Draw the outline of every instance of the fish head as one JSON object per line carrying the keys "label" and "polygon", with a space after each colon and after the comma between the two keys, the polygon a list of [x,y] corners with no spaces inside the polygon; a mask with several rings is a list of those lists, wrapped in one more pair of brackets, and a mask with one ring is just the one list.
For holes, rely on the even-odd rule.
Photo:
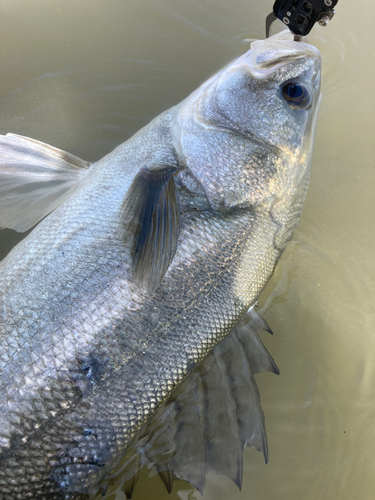
{"label": "fish head", "polygon": [[215,211],[224,212],[234,207],[252,207],[283,198],[287,192],[296,191],[308,172],[314,125],[320,94],[320,78],[321,58],[318,49],[306,43],[294,41],[289,33],[284,32],[267,39],[253,42],[249,51],[215,75],[192,94],[181,104],[173,127],[174,143],[181,160],[205,191],[211,206]]}

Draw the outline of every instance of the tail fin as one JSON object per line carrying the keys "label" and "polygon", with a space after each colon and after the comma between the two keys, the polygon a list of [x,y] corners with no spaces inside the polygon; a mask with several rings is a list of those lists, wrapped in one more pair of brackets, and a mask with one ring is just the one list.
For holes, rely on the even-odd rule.
{"label": "tail fin", "polygon": [[0,228],[8,228],[23,232],[32,227],[61,204],[75,189],[79,181],[86,173],[91,164],[71,154],[36,140],[14,134],[9,134],[0,137]]}

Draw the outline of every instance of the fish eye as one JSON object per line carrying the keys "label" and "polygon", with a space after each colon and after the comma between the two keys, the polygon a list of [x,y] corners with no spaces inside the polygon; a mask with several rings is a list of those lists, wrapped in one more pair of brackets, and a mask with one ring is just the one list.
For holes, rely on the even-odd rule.
{"label": "fish eye", "polygon": [[312,96],[310,90],[304,85],[298,82],[290,82],[283,86],[282,90],[282,94],[288,105],[293,109],[300,110],[309,108],[311,104],[312,100]]}

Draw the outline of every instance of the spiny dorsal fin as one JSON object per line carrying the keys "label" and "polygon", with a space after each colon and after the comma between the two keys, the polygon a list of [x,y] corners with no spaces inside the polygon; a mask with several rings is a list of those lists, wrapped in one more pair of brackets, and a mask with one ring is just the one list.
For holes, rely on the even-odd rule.
{"label": "spiny dorsal fin", "polygon": [[157,466],[156,468],[159,476],[164,484],[169,494],[172,492],[173,484],[174,479],[172,471],[169,469],[161,469]]}
{"label": "spiny dorsal fin", "polygon": [[176,251],[179,231],[179,198],[173,175],[177,169],[173,167],[161,165],[152,169],[142,169],[135,177],[128,191],[123,207],[125,231],[133,237],[132,254],[135,278],[146,286],[149,291],[155,290],[162,280]]}
{"label": "spiny dorsal fin", "polygon": [[36,140],[14,134],[8,134],[0,137],[0,228],[9,228],[21,232],[28,230],[56,208],[75,190],[79,182],[86,174],[90,164],[71,154]]}
{"label": "spiny dorsal fin", "polygon": [[139,468],[134,475],[129,479],[125,481],[122,487],[122,491],[123,491],[127,500],[133,499],[132,498],[134,488],[139,478],[140,470]]}
{"label": "spiny dorsal fin", "polygon": [[[241,490],[243,469],[243,448],[249,445],[262,452],[267,464],[268,456],[264,416],[261,406],[259,393],[254,376],[255,372],[263,370],[276,372],[274,362],[262,344],[256,332],[249,327],[254,309],[251,309],[229,336],[210,353],[205,359],[174,392],[168,400],[159,408],[150,422],[134,442],[124,458],[124,465],[110,475],[111,481],[118,478],[128,499],[131,495],[139,473],[129,466],[134,463],[135,456],[140,468],[143,464],[153,465],[169,491],[172,489],[173,479],[183,479],[199,490],[202,495],[204,491],[206,472],[228,476]],[[264,328],[264,323],[260,322],[257,314],[257,324]],[[136,475],[132,479],[130,471],[134,471]]]}
{"label": "spiny dorsal fin", "polygon": [[240,323],[237,326],[234,332],[237,337],[242,344],[244,350],[248,360],[250,361],[252,368],[254,374],[267,371],[278,375],[280,373],[278,367],[258,336],[257,331],[262,330],[272,333],[272,331],[265,320],[256,312],[253,306],[247,313]]}
{"label": "spiny dorsal fin", "polygon": [[266,331],[272,335],[273,335],[273,333],[267,322],[263,317],[258,314],[255,308],[256,306],[253,307],[249,309],[249,310],[243,319],[242,322],[246,324],[253,330],[256,332],[262,330]]}
{"label": "spiny dorsal fin", "polygon": [[[263,452],[265,462],[268,462],[267,442],[263,412],[261,408],[259,392],[254,377],[255,372],[270,371],[278,373],[277,367],[254,330],[249,327],[253,313],[253,307],[226,340],[217,346],[177,389],[172,396],[158,411],[148,428],[147,441],[141,445],[150,462],[155,465],[162,463],[164,470],[170,470],[179,479],[186,480],[203,494],[206,473],[213,473],[230,477],[240,489],[242,484],[243,464],[243,449],[247,444]],[[257,324],[264,328],[265,323],[259,321],[260,316],[256,313]]]}

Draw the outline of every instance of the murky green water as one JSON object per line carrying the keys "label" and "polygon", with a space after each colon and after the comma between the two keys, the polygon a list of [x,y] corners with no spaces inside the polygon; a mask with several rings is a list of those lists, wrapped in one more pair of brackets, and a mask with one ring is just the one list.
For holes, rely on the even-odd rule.
{"label": "murky green water", "polygon": [[[347,1],[340,0],[334,20],[327,29],[316,27],[309,39],[323,54],[323,96],[317,126],[312,175],[306,204],[300,224],[261,300],[265,316],[275,331],[274,338],[263,336],[281,371],[281,375],[262,374],[257,376],[267,423],[270,464],[265,466],[261,454],[250,448],[245,451],[244,480],[242,493],[225,478],[209,476],[203,499],[291,500],[372,499],[375,491],[375,323],[374,318],[375,196],[375,96],[375,55],[374,28],[368,0]],[[261,0],[188,0],[2,0],[0,7],[0,133],[15,132],[47,142],[91,161],[99,159],[162,111],[182,100],[206,78],[249,47],[243,39],[264,37],[264,18],[271,10],[273,2]],[[186,483],[178,482],[169,498],[157,476],[149,480],[145,470],[134,496],[135,500],[194,499],[200,497]],[[10,231],[0,231],[0,258],[21,238]]]}

